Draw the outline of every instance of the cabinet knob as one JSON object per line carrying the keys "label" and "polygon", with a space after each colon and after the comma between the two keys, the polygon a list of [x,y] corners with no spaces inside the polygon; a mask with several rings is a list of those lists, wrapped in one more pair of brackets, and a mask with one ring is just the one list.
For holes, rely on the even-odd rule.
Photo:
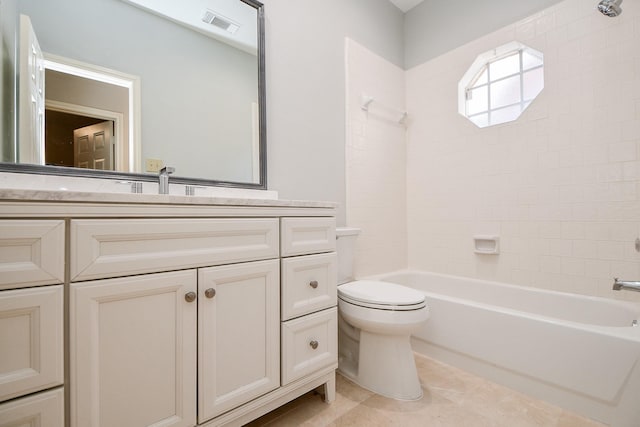
{"label": "cabinet knob", "polygon": [[187,302],[191,302],[195,301],[197,296],[195,292],[189,292],[185,294],[185,299]]}
{"label": "cabinet knob", "polygon": [[213,288],[209,288],[204,291],[206,298],[213,298],[216,294],[216,290]]}
{"label": "cabinet knob", "polygon": [[316,289],[318,287],[318,283],[315,279],[308,284],[314,289]]}
{"label": "cabinet knob", "polygon": [[318,341],[314,340],[312,340],[309,344],[313,350],[317,349],[318,345]]}

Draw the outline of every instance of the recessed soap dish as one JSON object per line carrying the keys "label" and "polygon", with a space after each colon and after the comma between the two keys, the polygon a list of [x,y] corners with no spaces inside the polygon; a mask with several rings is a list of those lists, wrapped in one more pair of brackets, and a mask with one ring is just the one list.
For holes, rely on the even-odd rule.
{"label": "recessed soap dish", "polygon": [[474,237],[474,252],[478,254],[499,254],[499,236],[489,235],[478,235]]}

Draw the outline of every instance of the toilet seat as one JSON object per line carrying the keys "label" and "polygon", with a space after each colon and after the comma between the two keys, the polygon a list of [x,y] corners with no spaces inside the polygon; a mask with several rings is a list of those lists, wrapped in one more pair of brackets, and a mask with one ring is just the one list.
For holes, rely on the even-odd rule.
{"label": "toilet seat", "polygon": [[338,297],[345,302],[364,307],[375,309],[401,311],[417,310],[426,307],[425,294],[408,287],[388,282],[365,280],[351,282],[338,286]]}

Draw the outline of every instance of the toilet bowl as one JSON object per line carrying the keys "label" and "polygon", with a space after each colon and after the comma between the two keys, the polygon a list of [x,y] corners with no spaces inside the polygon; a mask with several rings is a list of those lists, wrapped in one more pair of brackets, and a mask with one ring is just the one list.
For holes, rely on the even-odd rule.
{"label": "toilet bowl", "polygon": [[423,293],[398,284],[369,280],[352,280],[352,267],[354,243],[357,232],[352,229],[337,229],[339,274],[338,289],[339,330],[338,334],[339,372],[357,384],[364,388],[386,397],[403,400],[418,400],[423,395],[410,342],[410,335],[417,330],[428,320],[429,310]]}
{"label": "toilet bowl", "polygon": [[416,400],[422,397],[422,388],[420,384],[410,343],[410,335],[422,326],[428,320],[429,312],[423,294],[406,287],[391,283],[371,281],[355,281],[338,286],[339,330],[339,371],[344,375],[362,387],[386,397],[404,400]]}

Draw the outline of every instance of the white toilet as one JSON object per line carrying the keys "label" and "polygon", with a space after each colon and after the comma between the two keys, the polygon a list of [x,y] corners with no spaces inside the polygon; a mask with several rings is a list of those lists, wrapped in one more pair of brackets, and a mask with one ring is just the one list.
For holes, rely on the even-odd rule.
{"label": "white toilet", "polygon": [[336,233],[337,238],[338,266],[339,349],[339,371],[345,376],[364,388],[387,397],[403,400],[417,400],[423,396],[410,343],[410,335],[422,326],[429,318],[429,310],[423,293],[404,286],[387,282],[365,280],[353,281],[353,265],[355,242],[360,229],[348,228],[337,228]]}

